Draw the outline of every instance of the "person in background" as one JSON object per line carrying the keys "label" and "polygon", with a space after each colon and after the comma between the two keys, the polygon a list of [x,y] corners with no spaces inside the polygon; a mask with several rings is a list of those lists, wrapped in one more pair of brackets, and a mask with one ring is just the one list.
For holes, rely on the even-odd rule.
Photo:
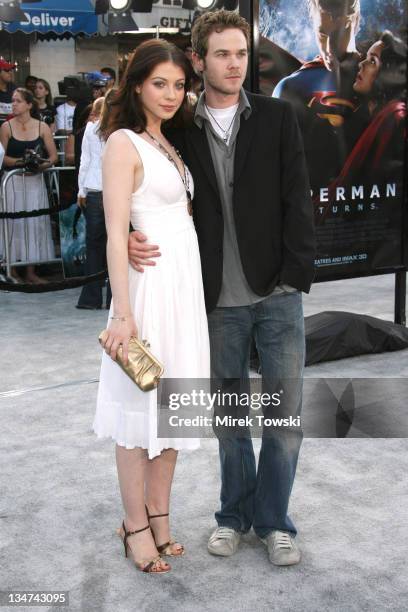
{"label": "person in background", "polygon": [[191,44],[184,48],[184,53],[186,57],[191,64],[193,69],[192,71],[192,75],[190,89],[187,93],[189,102],[193,107],[197,104],[199,96],[203,88],[203,82],[199,75],[194,71],[194,67],[192,63],[192,48]]}
{"label": "person in background", "polygon": [[[27,166],[23,160],[27,150],[34,150],[43,158],[48,158],[23,176],[14,174],[8,181],[6,187],[6,207],[9,212],[15,212],[48,208],[49,202],[42,171],[57,162],[57,153],[50,128],[39,119],[36,101],[31,91],[24,88],[18,88],[13,92],[12,101],[13,118],[3,124],[0,129],[0,140],[5,150],[4,167],[8,170]],[[26,281],[36,284],[46,282],[35,273],[34,263],[52,260],[55,256],[54,246],[52,238],[50,217],[46,215],[32,217],[8,221],[8,234],[10,242],[10,259],[14,262],[28,262],[26,270]],[[13,268],[12,275],[18,283],[22,280]],[[0,244],[4,234],[0,230]]]}
{"label": "person in background", "polygon": [[192,48],[191,43],[184,48],[184,53],[189,62],[192,63]]}
{"label": "person in background", "polygon": [[[82,94],[77,101],[73,117],[73,121],[72,130],[73,134],[77,134],[80,129],[87,123],[83,121],[83,114],[90,105],[99,97],[106,96],[108,78],[98,71],[94,71],[85,74],[85,80],[88,87],[88,91],[84,90]],[[87,118],[90,111],[88,110]]]}
{"label": "person in background", "polygon": [[28,75],[25,80],[25,88],[29,90],[35,95],[35,89],[38,79],[36,76],[32,75]]}
{"label": "person in background", "polygon": [[99,124],[99,131],[102,137],[105,138],[107,133],[106,131],[109,121],[109,114],[112,108],[118,89],[116,88],[112,88],[107,92],[102,110],[100,117]]}
{"label": "person in background", "polygon": [[[72,199],[72,202],[78,202],[78,178],[81,158],[82,142],[87,123],[90,118],[93,104],[88,104],[78,115],[77,119],[74,118],[73,131],[68,137],[65,148],[65,166],[75,165],[73,179],[74,191]],[[73,223],[73,234],[75,234],[77,225],[82,213],[82,208],[77,205]],[[76,112],[77,114],[79,104],[76,106]]]}
{"label": "person in background", "polygon": [[[107,239],[103,206],[102,189],[102,151],[104,142],[99,133],[100,124],[99,120],[104,103],[103,97],[94,101],[88,122],[86,125],[82,141],[81,159],[78,178],[78,205],[82,208],[86,221],[86,251],[85,274],[89,276],[107,268],[106,255],[106,243]],[[104,279],[83,286],[76,308],[93,310],[102,308]],[[106,299],[106,307],[110,308],[111,294],[109,284]]]}
{"label": "person in background", "polygon": [[16,85],[13,82],[13,72],[16,67],[14,63],[7,62],[6,60],[0,58],[0,124],[3,123],[12,112],[12,92],[16,89]]}
{"label": "person in background", "polygon": [[94,101],[102,97],[106,94],[107,89],[106,86],[106,82],[105,80],[101,81],[97,80],[92,85],[92,98]]}
{"label": "person in background", "polygon": [[57,133],[62,134],[67,134],[72,133],[73,129],[73,119],[76,103],[70,96],[67,96],[66,102],[58,106],[56,113],[56,127]]}
{"label": "person in background", "polygon": [[34,93],[38,106],[41,121],[45,122],[50,128],[53,134],[55,131],[55,124],[56,110],[52,98],[50,85],[45,79],[39,78],[36,82]]}
{"label": "person in background", "polygon": [[108,88],[108,84],[109,78],[98,71],[94,71],[86,74],[86,80],[88,84],[91,89],[92,101],[105,95]]}
{"label": "person in background", "polygon": [[[92,102],[84,107],[78,115],[78,118],[74,121],[73,132],[68,135],[65,147],[65,156],[64,161],[66,166],[72,165],[74,164],[76,168],[75,184],[77,184],[79,170],[82,141],[84,133],[92,108]],[[77,198],[77,191],[76,196]]]}
{"label": "person in background", "polygon": [[116,81],[116,73],[114,69],[110,67],[105,67],[100,69],[100,71],[102,75],[108,78],[107,87],[108,90],[114,88]]}

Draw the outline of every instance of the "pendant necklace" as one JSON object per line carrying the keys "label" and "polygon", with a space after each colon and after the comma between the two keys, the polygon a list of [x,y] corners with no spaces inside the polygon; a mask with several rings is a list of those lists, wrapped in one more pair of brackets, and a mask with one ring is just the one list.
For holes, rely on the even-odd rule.
{"label": "pendant necklace", "polygon": [[21,125],[22,131],[27,131],[26,125],[30,122],[31,118],[31,116],[27,121],[23,122],[16,119],[17,123],[19,123]]}
{"label": "pendant necklace", "polygon": [[230,132],[234,123],[236,117],[239,109],[239,106],[237,109],[228,128],[226,130],[222,127],[208,107],[205,103],[205,107],[208,113],[220,129],[222,131],[223,135],[222,137],[226,145],[228,142],[228,140],[230,136]]}
{"label": "pendant necklace", "polygon": [[145,130],[146,133],[156,145],[164,154],[171,163],[175,166],[182,181],[185,189],[187,200],[187,209],[190,216],[191,216],[193,212],[192,205],[192,200],[190,188],[190,184],[188,171],[179,151],[175,147],[174,149],[177,155],[181,161],[183,166],[184,178],[176,162],[173,157],[163,145],[146,129]]}

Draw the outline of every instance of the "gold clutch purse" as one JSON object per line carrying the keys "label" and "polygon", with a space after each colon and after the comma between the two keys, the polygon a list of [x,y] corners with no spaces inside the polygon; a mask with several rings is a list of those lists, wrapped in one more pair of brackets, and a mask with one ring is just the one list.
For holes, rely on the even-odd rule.
{"label": "gold clutch purse", "polygon": [[[128,350],[128,364],[123,363],[122,345],[118,347],[116,361],[122,369],[138,386],[143,391],[149,391],[157,387],[164,370],[162,365],[152,354],[148,349],[150,346],[146,340],[139,341],[136,337],[132,336],[129,341]],[[103,330],[98,338],[101,345],[103,345],[105,336],[108,330]]]}

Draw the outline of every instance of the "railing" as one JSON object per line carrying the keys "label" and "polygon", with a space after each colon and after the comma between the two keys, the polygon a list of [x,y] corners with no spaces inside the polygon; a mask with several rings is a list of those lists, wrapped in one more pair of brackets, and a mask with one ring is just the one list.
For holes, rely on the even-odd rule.
{"label": "railing", "polygon": [[57,152],[59,160],[59,161],[63,167],[65,163],[66,148],[66,145],[69,135],[54,135],[53,138],[55,142],[57,148]]}

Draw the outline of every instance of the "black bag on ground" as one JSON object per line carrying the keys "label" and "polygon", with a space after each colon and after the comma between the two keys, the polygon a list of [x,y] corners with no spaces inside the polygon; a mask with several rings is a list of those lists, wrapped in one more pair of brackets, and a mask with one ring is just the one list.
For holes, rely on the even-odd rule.
{"label": "black bag on ground", "polygon": [[401,325],[379,319],[371,316],[339,311],[326,311],[305,318],[306,348],[306,365],[329,361],[366,354],[370,354],[401,350],[408,347],[408,329]]}

